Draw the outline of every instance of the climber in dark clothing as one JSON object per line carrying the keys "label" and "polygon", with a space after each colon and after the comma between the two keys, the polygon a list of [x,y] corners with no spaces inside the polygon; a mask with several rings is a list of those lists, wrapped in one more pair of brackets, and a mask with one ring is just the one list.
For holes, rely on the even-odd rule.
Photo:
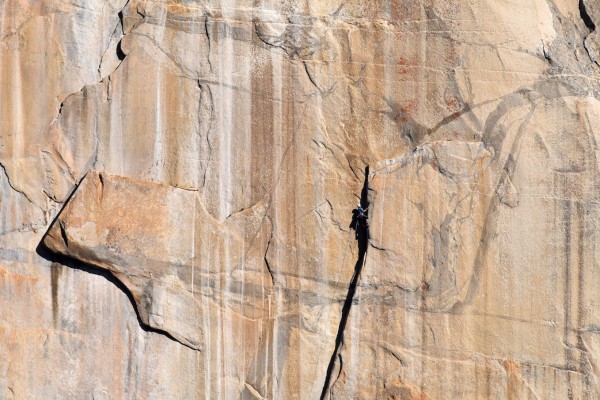
{"label": "climber in dark clothing", "polygon": [[352,221],[350,225],[350,228],[354,229],[356,233],[356,239],[359,239],[361,232],[366,233],[366,237],[368,237],[368,208],[364,208],[364,210],[360,204],[353,211],[353,216]]}
{"label": "climber in dark clothing", "polygon": [[357,208],[357,217],[356,215],[358,226],[368,229],[368,208],[364,209],[359,204]]}

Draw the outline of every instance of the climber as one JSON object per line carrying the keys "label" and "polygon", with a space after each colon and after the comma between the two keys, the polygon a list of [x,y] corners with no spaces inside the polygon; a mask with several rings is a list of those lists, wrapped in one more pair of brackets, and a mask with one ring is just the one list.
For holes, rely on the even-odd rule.
{"label": "climber", "polygon": [[363,228],[368,229],[369,225],[368,224],[368,208],[364,209],[362,207],[359,203],[357,209],[357,220],[358,226],[362,227]]}

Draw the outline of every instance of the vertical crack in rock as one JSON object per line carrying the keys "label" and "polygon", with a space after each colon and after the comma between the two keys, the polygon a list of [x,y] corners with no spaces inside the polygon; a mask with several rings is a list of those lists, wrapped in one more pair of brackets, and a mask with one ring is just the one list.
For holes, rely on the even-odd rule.
{"label": "vertical crack in rock", "polygon": [[274,229],[273,222],[271,218],[267,216],[264,216],[269,219],[271,225],[271,229],[270,234],[264,253],[263,259],[267,270],[271,279],[271,282],[274,287],[275,283],[275,282],[273,270],[268,260],[268,252],[270,248],[273,237],[273,233]]}
{"label": "vertical crack in rock", "polygon": [[594,31],[596,27],[592,19],[588,13],[585,5],[584,0],[579,0],[579,8],[580,16],[583,21],[588,29],[592,32]]}
{"label": "vertical crack in rock", "polygon": [[[121,9],[117,12],[117,21],[110,37],[103,51],[98,68],[98,72],[101,80],[116,70],[125,58],[126,55],[122,48],[122,43],[123,39],[126,35],[125,28],[124,12],[129,5],[130,0],[127,0]],[[105,70],[108,63],[108,68],[111,72]]]}
{"label": "vertical crack in rock", "polygon": [[595,5],[586,6],[585,0],[579,0],[579,8],[580,16],[585,25],[590,31],[588,35],[584,38],[583,45],[589,57],[595,65],[600,65],[600,51],[598,43],[598,35],[596,32],[596,26],[593,19],[597,19],[600,11],[599,7]]}
{"label": "vertical crack in rock", "polygon": [[[117,44],[116,50],[116,54],[119,61],[123,61],[125,59],[126,55],[123,50],[122,47],[122,38]],[[118,69],[118,66],[117,67]]]}
{"label": "vertical crack in rock", "polygon": [[318,85],[311,73],[307,64],[307,61],[303,61],[303,66],[306,74],[308,78],[311,83],[318,91],[322,96],[323,92],[321,88]]}
{"label": "vertical crack in rock", "polygon": [[[345,301],[343,305],[339,326],[335,341],[335,346],[326,373],[326,377],[320,399],[325,400],[332,384],[332,376],[336,361],[339,357],[340,365],[340,373],[341,371],[341,358],[340,351],[344,341],[344,333],[356,290],[357,284],[361,274],[364,265],[366,252],[368,248],[369,236],[368,227],[362,228],[357,224],[356,228],[358,247],[358,257]],[[369,166],[365,167],[365,178],[363,187],[361,193],[360,205],[366,209],[370,206],[368,201],[369,179]]]}
{"label": "vertical crack in rock", "polygon": [[207,15],[205,18],[205,22],[204,27],[205,33],[207,40],[207,45],[208,49],[207,56],[207,61],[209,68],[209,72],[213,74],[213,68],[211,60],[211,43],[210,26],[209,28],[210,21],[210,17]]}
{"label": "vertical crack in rock", "polygon": [[[213,95],[210,85],[198,80],[197,84],[200,91],[198,109],[198,114],[200,130],[199,134],[204,134],[206,145],[207,158],[202,175],[202,187],[206,187],[207,176],[213,155],[213,147],[210,136],[215,125],[216,114],[215,113],[215,107]],[[208,115],[208,125],[203,131],[202,127],[204,123],[203,116]]]}

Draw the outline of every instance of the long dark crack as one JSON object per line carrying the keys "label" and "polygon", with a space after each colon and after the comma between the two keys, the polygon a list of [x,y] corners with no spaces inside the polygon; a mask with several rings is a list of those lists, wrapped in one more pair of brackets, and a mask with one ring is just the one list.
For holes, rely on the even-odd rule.
{"label": "long dark crack", "polygon": [[266,245],[263,258],[265,265],[266,268],[270,276],[271,280],[271,283],[274,287],[275,283],[275,278],[274,271],[268,260],[268,252],[272,242],[273,238],[274,225],[272,219],[268,216],[264,216],[269,219],[271,226],[271,228],[269,238]]}
{"label": "long dark crack", "polygon": [[[350,312],[354,299],[358,282],[365,262],[365,258],[369,243],[369,235],[368,226],[362,227],[357,222],[355,226],[357,235],[358,251],[358,257],[343,306],[339,325],[335,341],[335,346],[327,370],[325,380],[320,398],[322,400],[326,399],[332,384],[332,377],[337,360],[339,360],[340,366],[339,372],[342,372],[341,363],[342,361],[340,352],[344,341],[344,334]],[[363,208],[368,209],[369,203],[368,198],[369,178],[369,165],[365,169],[365,177],[363,187],[361,193],[361,199],[360,204]]]}
{"label": "long dark crack", "polygon": [[585,5],[584,0],[579,0],[579,8],[580,16],[584,23],[588,29],[593,32],[596,28],[595,24],[592,19],[588,13]]}
{"label": "long dark crack", "polygon": [[206,37],[207,39],[207,48],[208,46],[207,60],[209,68],[209,72],[213,74],[213,68],[211,58],[211,28],[209,27],[210,21],[210,17],[207,15],[205,18],[204,28]]}
{"label": "long dark crack", "polygon": [[[594,20],[598,15],[596,15],[597,11],[596,9],[592,9],[588,10],[586,6],[585,0],[579,0],[579,10],[581,19],[589,30],[589,34],[585,38],[583,41],[583,47],[591,61],[596,64],[600,66],[600,62],[598,58],[598,48],[596,44],[596,38],[591,35],[596,31],[596,26]],[[591,11],[592,15],[589,15]]]}

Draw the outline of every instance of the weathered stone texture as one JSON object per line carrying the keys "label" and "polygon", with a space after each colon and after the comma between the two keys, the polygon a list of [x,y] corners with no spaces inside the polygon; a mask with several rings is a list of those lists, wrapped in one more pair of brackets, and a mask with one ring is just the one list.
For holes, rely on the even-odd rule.
{"label": "weathered stone texture", "polygon": [[[313,1],[5,0],[0,5],[0,310],[0,399],[79,398],[208,399],[427,399],[600,398],[600,299],[597,245],[599,209],[600,71],[600,6],[593,0],[474,1],[422,0]],[[352,211],[358,202],[369,206],[370,238],[353,232]]]}

